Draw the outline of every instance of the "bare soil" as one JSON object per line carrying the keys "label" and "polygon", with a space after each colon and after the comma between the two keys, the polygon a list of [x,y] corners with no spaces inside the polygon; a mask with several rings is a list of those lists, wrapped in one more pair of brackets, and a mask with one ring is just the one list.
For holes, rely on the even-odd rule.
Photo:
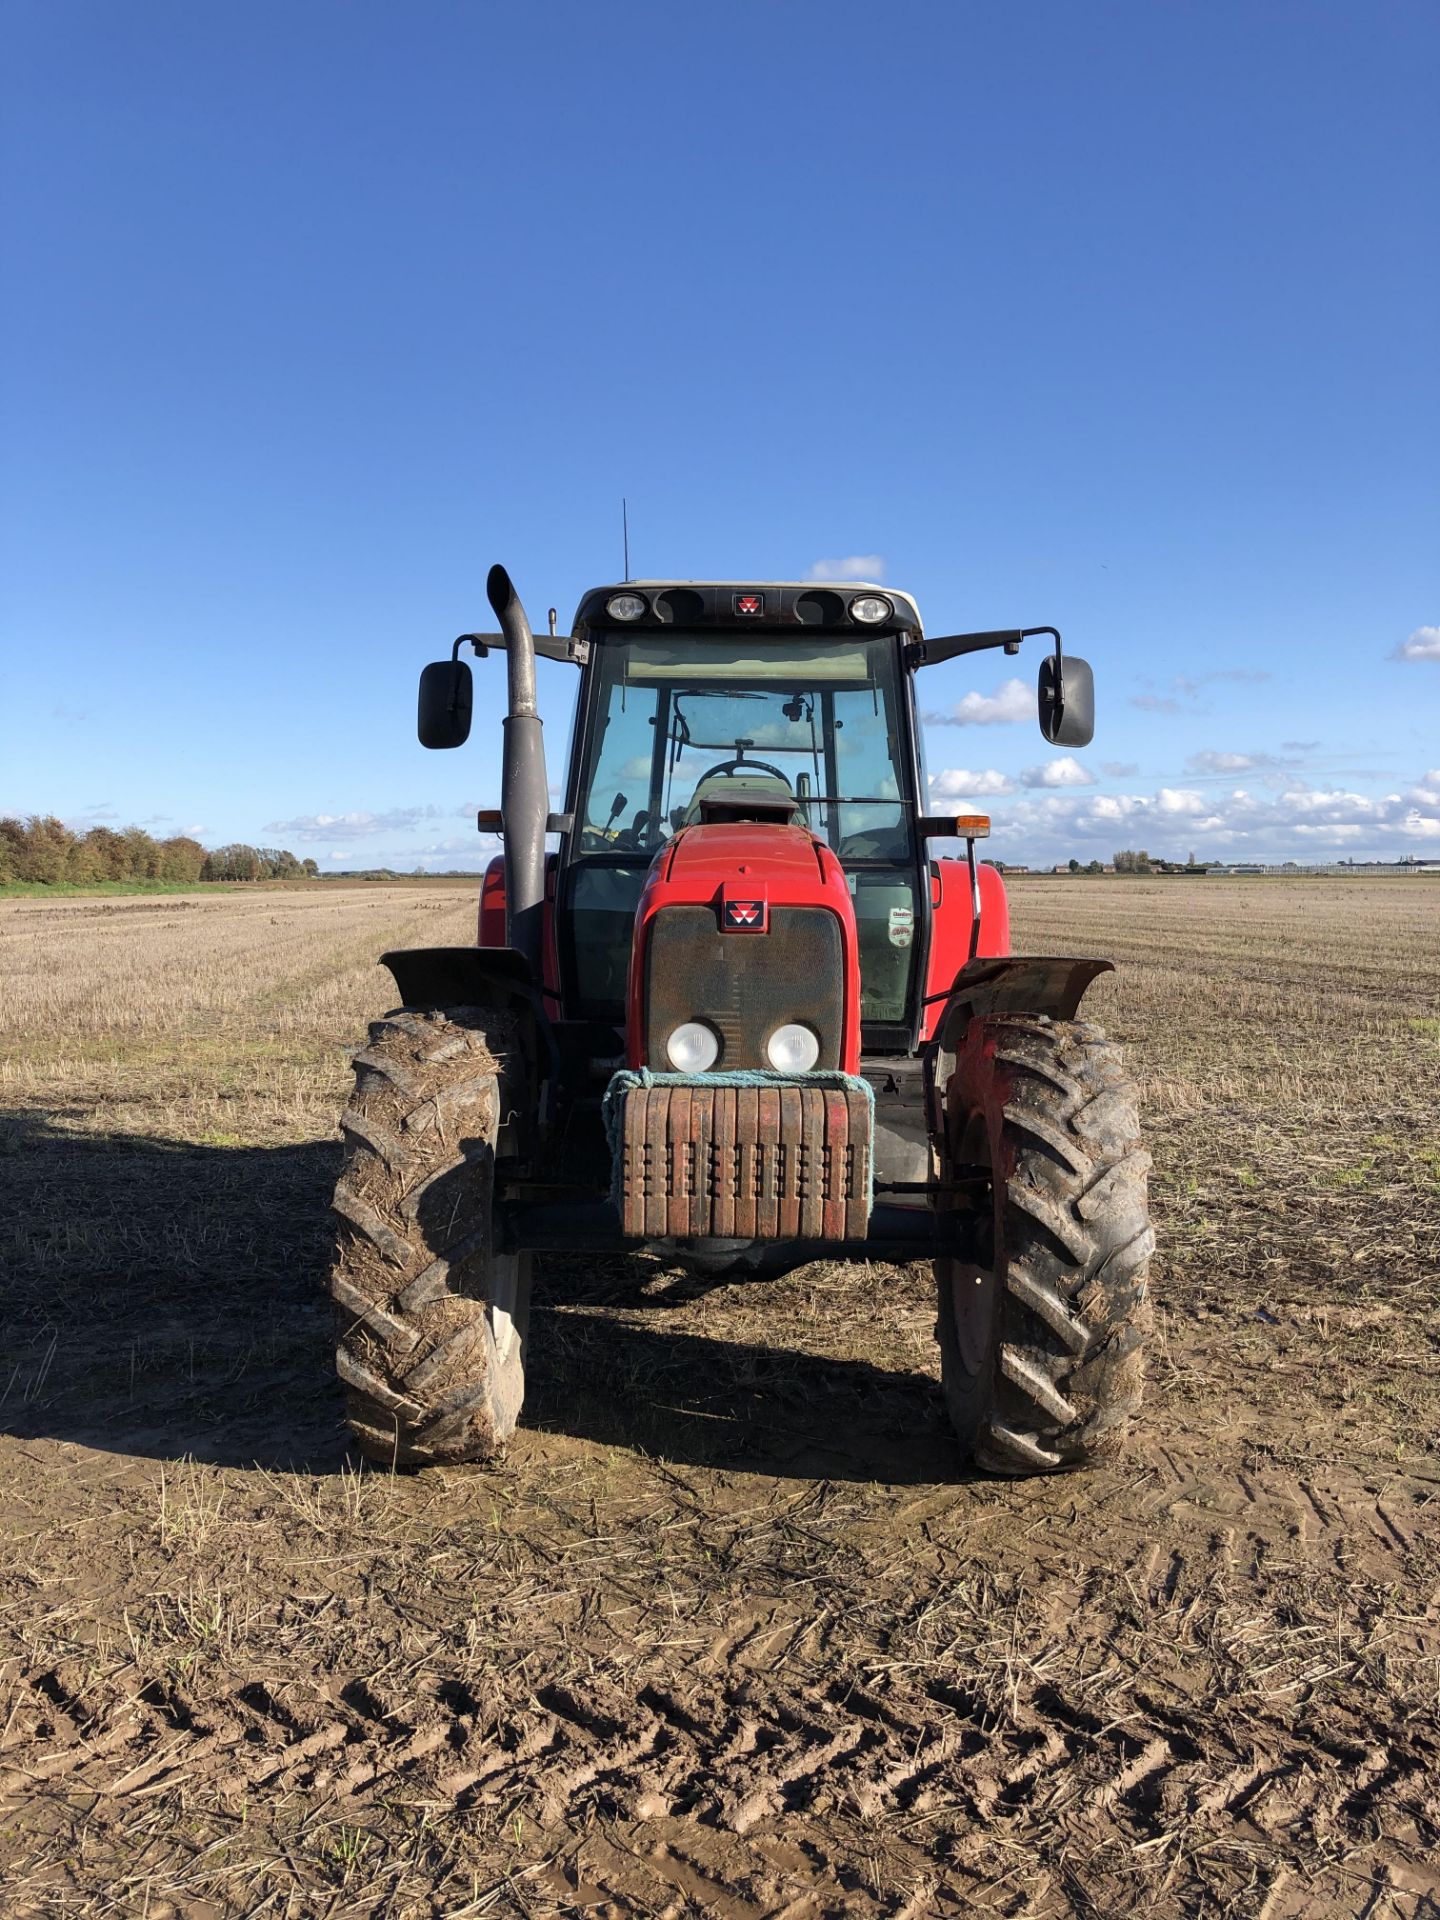
{"label": "bare soil", "polygon": [[1440,1916],[1440,1305],[1440,889],[1423,880],[1253,882],[1036,879],[1013,886],[1018,948],[1111,953],[1122,965],[1086,1003],[1131,1048],[1155,1158],[1158,1332],[1141,1426],[1118,1462],[1088,1474],[1018,1482],[968,1475],[949,1440],[938,1385],[928,1271],[815,1265],[776,1283],[705,1285],[653,1261],[549,1260],[539,1271],[527,1409],[505,1465],[390,1477],[347,1450],[322,1290],[347,1054],[393,994],[371,959],[384,946],[473,937],[473,896],[397,888],[153,900],[0,902],[0,1252],[5,1300],[0,1409],[0,1908],[5,1915],[648,1916],[1199,1915]]}

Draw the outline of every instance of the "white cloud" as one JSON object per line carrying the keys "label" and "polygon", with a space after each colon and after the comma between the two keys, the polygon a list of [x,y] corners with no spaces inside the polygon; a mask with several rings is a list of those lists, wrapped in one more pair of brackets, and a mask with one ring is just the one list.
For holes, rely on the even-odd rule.
{"label": "white cloud", "polygon": [[487,845],[499,842],[500,836],[494,834],[472,835],[446,837],[415,850],[405,857],[422,858],[437,857],[460,852],[474,853],[478,843],[483,842]]}
{"label": "white cloud", "polygon": [[1193,850],[1199,859],[1253,860],[1268,863],[1290,859],[1322,861],[1331,856],[1393,858],[1409,852],[1440,856],[1440,768],[1434,768],[1407,789],[1375,796],[1336,787],[1315,789],[1293,778],[1280,792],[1236,787],[1225,793],[1163,787],[1150,795],[1032,791],[995,813],[991,847],[999,857],[1042,865],[1072,856],[1109,858],[1120,847],[1144,847],[1153,855],[1183,859]]}
{"label": "white cloud", "polygon": [[1212,803],[1207,801],[1204,796],[1192,790],[1160,788],[1155,797],[1155,811],[1164,816],[1197,816],[1207,813]]}
{"label": "white cloud", "polygon": [[1033,719],[1036,713],[1036,697],[1033,687],[1017,677],[1007,680],[990,696],[969,692],[948,712],[927,712],[922,716],[927,725],[946,726],[1012,724]]}
{"label": "white cloud", "polygon": [[1057,820],[1072,814],[1078,820],[1083,819],[1098,824],[1120,823],[1148,809],[1152,803],[1146,797],[1135,795],[1098,795],[1090,802],[1084,803],[1085,811],[1081,815],[1078,802],[1049,803],[1051,816]]}
{"label": "white cloud", "polygon": [[427,821],[455,817],[451,810],[432,805],[398,808],[379,813],[363,810],[338,813],[321,812],[286,820],[266,823],[264,831],[308,842],[339,839],[352,841],[413,828]]}
{"label": "white cloud", "polygon": [[1016,791],[1016,782],[1010,777],[993,768],[977,771],[960,768],[945,769],[930,777],[930,787],[935,798],[967,798],[982,795],[1004,795]]}
{"label": "white cloud", "polygon": [[1049,789],[1095,785],[1095,777],[1074,756],[1066,755],[1024,770],[1020,776],[1022,785],[1030,789]]}
{"label": "white cloud", "polygon": [[884,557],[877,554],[862,554],[837,558],[816,560],[808,570],[806,578],[814,582],[859,581],[878,583],[883,580],[886,568]]}
{"label": "white cloud", "polygon": [[1414,662],[1419,661],[1440,661],[1440,626],[1429,625],[1417,627],[1404,642],[1393,649],[1389,657],[1394,660]]}
{"label": "white cloud", "polygon": [[1273,767],[1278,764],[1274,756],[1260,752],[1248,753],[1205,750],[1190,756],[1186,763],[1186,772],[1204,774],[1221,774],[1245,771],[1265,767]]}

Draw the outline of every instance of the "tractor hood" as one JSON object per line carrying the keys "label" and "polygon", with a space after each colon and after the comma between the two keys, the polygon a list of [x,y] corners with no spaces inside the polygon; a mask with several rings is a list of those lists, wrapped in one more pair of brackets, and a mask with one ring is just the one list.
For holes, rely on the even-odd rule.
{"label": "tractor hood", "polygon": [[697,1016],[711,1021],[723,1037],[724,1069],[764,1069],[763,1035],[784,1019],[808,1023],[823,1041],[820,1067],[857,1072],[859,1041],[859,978],[855,910],[845,873],[830,848],[799,826],[750,820],[687,826],[658,854],[645,883],[636,916],[629,990],[627,1039],[628,1065],[665,1067],[664,1041],[679,1021]]}
{"label": "tractor hood", "polygon": [[768,822],[745,821],[689,826],[678,834],[656,863],[666,890],[673,899],[696,903],[713,901],[722,890],[747,889],[785,903],[811,899],[816,888],[825,884],[827,858],[839,870],[824,845],[802,827]]}

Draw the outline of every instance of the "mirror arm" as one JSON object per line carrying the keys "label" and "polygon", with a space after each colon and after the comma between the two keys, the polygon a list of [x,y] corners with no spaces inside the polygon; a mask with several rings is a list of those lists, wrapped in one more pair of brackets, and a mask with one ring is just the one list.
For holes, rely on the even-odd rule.
{"label": "mirror arm", "polygon": [[1063,661],[1062,642],[1059,630],[1049,626],[1043,626],[1023,631],[1022,638],[1034,637],[1042,635],[1049,635],[1054,640],[1054,654],[1057,661]]}
{"label": "mirror arm", "polygon": [[1060,634],[1054,627],[1043,626],[1030,629],[1011,629],[934,637],[908,643],[904,650],[904,664],[912,670],[925,665],[936,664],[978,651],[1001,648],[1008,654],[1016,654],[1023,639],[1047,634],[1054,639],[1057,658],[1061,650]]}
{"label": "mirror arm", "polygon": [[[477,635],[461,635],[454,641],[451,658],[452,666],[458,666],[461,646],[467,641],[472,642],[476,657],[483,657],[487,650]],[[460,706],[459,697],[460,677],[457,672],[453,677],[451,697],[447,710],[452,717],[458,713]]]}
{"label": "mirror arm", "polygon": [[[539,634],[533,637],[536,655],[562,663],[583,666],[589,663],[591,648],[589,639],[576,635]],[[506,643],[503,633],[473,633],[459,636],[455,643],[456,651],[464,643],[471,643],[477,657],[484,657],[493,649],[504,651]]]}

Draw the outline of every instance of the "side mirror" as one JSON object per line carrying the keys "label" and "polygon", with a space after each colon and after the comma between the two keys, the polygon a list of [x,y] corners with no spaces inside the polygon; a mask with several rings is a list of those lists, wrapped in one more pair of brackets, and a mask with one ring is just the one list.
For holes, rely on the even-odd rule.
{"label": "side mirror", "polygon": [[420,675],[417,728],[420,743],[427,748],[453,748],[464,744],[470,731],[473,702],[473,679],[469,664],[458,659],[429,663]]}
{"label": "side mirror", "polygon": [[1082,658],[1055,654],[1046,658],[1040,667],[1038,685],[1039,726],[1046,740],[1055,745],[1082,747],[1091,743],[1094,731],[1094,685],[1092,668]]}

